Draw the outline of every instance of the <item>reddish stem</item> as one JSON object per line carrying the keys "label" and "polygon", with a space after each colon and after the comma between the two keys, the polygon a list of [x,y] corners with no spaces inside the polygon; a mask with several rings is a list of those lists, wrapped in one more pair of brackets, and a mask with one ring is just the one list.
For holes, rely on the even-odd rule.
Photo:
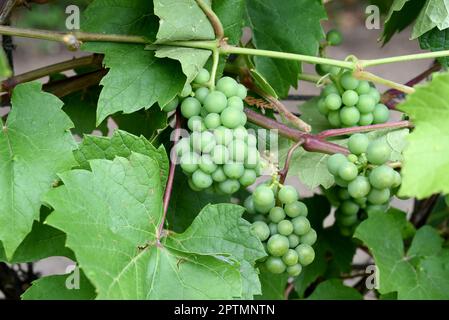
{"label": "reddish stem", "polygon": [[279,181],[283,185],[287,176],[291,159],[295,150],[305,142],[302,140],[300,140],[300,141],[293,145],[289,150],[286,158],[284,167],[279,173],[280,178]]}
{"label": "reddish stem", "polygon": [[409,121],[400,121],[398,122],[391,122],[383,124],[370,125],[366,126],[353,127],[349,128],[333,129],[323,131],[316,136],[321,139],[330,137],[334,137],[356,133],[367,132],[375,130],[386,129],[410,128],[414,125]]}

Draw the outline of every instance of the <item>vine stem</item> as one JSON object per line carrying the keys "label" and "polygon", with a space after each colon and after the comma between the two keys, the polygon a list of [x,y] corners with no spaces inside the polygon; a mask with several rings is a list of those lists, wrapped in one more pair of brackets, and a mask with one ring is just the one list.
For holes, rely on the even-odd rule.
{"label": "vine stem", "polygon": [[356,133],[370,132],[369,131],[385,129],[392,129],[409,128],[414,127],[410,121],[400,121],[398,122],[392,122],[381,124],[372,125],[356,127],[345,128],[337,129],[332,129],[323,131],[316,136],[322,139]]}
{"label": "vine stem", "polygon": [[449,56],[449,50],[445,50],[441,51],[424,53],[421,53],[406,55],[391,57],[378,59],[366,60],[359,60],[359,65],[363,68],[380,65],[401,62],[406,62],[418,60],[428,59],[432,59]]}
{"label": "vine stem", "polygon": [[415,92],[414,88],[407,85],[400,84],[395,82],[378,76],[366,71],[357,71],[353,73],[353,74],[357,79],[370,81],[388,86],[389,87],[405,93],[410,94]]}
{"label": "vine stem", "polygon": [[208,84],[207,84],[210,89],[213,90],[215,89],[215,84],[218,66],[219,64],[219,51],[216,49],[215,48],[212,52],[213,62],[210,78]]}
{"label": "vine stem", "polygon": [[[176,164],[176,153],[173,153],[170,165],[168,178],[163,200],[163,214],[162,219],[158,228],[157,237],[159,243],[162,236],[163,230],[167,215],[168,208],[173,188],[173,183],[175,174]],[[175,128],[174,144],[175,146],[179,139],[178,131],[181,129],[181,117],[178,109],[175,114],[176,121]]]}
{"label": "vine stem", "polygon": [[279,181],[283,185],[285,181],[288,173],[291,160],[292,157],[297,148],[301,146],[304,142],[302,139],[300,140],[290,148],[287,154],[284,166],[282,170],[279,173],[280,178]]}
{"label": "vine stem", "polygon": [[195,0],[198,5],[202,10],[205,14],[213,27],[216,38],[220,40],[224,38],[224,29],[222,24],[219,18],[218,17],[208,4],[207,4],[202,0]]}

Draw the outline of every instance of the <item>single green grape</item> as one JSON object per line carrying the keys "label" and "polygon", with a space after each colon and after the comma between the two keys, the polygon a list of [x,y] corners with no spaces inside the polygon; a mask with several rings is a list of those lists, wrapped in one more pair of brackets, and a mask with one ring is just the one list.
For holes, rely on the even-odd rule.
{"label": "single green grape", "polygon": [[239,179],[240,184],[244,187],[247,187],[255,183],[257,176],[256,171],[252,169],[245,169],[243,174]]}
{"label": "single green grape", "polygon": [[348,139],[348,147],[351,153],[357,155],[361,155],[361,154],[366,152],[367,149],[369,144],[369,140],[367,136],[363,134],[359,133],[357,133],[353,135]]}
{"label": "single green grape", "polygon": [[393,184],[395,179],[395,171],[390,167],[385,165],[381,165],[373,169],[369,175],[369,181],[372,186],[377,189],[383,189],[392,187]]}
{"label": "single green grape", "polygon": [[292,220],[293,230],[293,231],[296,235],[301,236],[306,234],[310,231],[311,227],[309,220],[306,217],[302,216],[298,216]]}
{"label": "single green grape", "polygon": [[192,176],[192,181],[195,186],[201,189],[203,189],[207,188],[211,186],[213,182],[212,177],[208,174],[199,169],[194,172]]}
{"label": "single green grape", "polygon": [[327,107],[324,99],[319,99],[317,106],[319,113],[325,116],[329,114],[330,110]]}
{"label": "single green grape", "polygon": [[338,188],[337,195],[339,199],[344,201],[345,200],[349,200],[351,197],[347,189],[343,188]]}
{"label": "single green grape", "polygon": [[253,200],[256,206],[259,206],[263,207],[272,204],[275,200],[273,190],[269,187],[265,185],[261,185],[257,186],[253,193]]}
{"label": "single green grape", "polygon": [[269,204],[265,205],[261,205],[257,203],[255,203],[255,207],[257,212],[264,214],[267,214],[275,205],[275,200],[273,200],[273,202]]}
{"label": "single green grape", "polygon": [[288,237],[289,243],[289,247],[292,248],[296,248],[300,243],[300,237],[295,234],[290,234]]}
{"label": "single green grape", "polygon": [[202,189],[197,187],[193,182],[191,178],[188,179],[188,184],[190,188],[194,191],[198,192],[202,191]]}
{"label": "single green grape", "polygon": [[230,156],[229,151],[225,146],[221,145],[215,145],[211,153],[213,162],[218,165],[220,165],[224,164],[229,160]]}
{"label": "single green grape", "polygon": [[379,189],[372,188],[367,198],[370,203],[376,205],[381,205],[387,203],[390,199],[390,189],[387,188],[379,190]]}
{"label": "single green grape", "polygon": [[299,238],[300,242],[301,243],[306,244],[312,246],[317,240],[317,233],[314,229],[310,229],[307,233],[303,235]]}
{"label": "single green grape", "polygon": [[360,197],[362,198],[357,198],[351,199],[362,208],[365,208],[366,207],[367,199],[366,197]]}
{"label": "single green grape", "polygon": [[260,241],[264,241],[268,239],[270,236],[270,230],[268,226],[265,222],[261,221],[257,221],[253,223],[252,222],[251,228],[254,234],[258,237]]}
{"label": "single green grape", "polygon": [[283,220],[285,219],[286,215],[282,207],[273,207],[269,212],[269,217],[270,221],[274,223],[278,223]]}
{"label": "single green grape", "polygon": [[376,104],[380,102],[381,98],[381,96],[379,92],[376,88],[372,87],[371,87],[369,92],[368,94],[372,96],[374,99]]}
{"label": "single green grape", "polygon": [[279,222],[277,226],[278,229],[278,233],[282,235],[287,236],[293,233],[293,225],[291,221],[289,220],[283,220]]}
{"label": "single green grape", "polygon": [[200,160],[199,155],[193,152],[190,152],[183,155],[180,160],[181,167],[184,171],[188,173],[192,173],[196,171],[198,169],[198,165]]}
{"label": "single green grape", "polygon": [[400,173],[396,171],[394,171],[394,177],[393,181],[392,188],[397,188],[401,185],[402,181],[402,178]]}
{"label": "single green grape", "polygon": [[240,110],[241,111],[243,111],[244,107],[244,104],[242,99],[237,96],[233,96],[229,98],[228,99],[227,107],[232,108],[236,108]]}
{"label": "single green grape", "polygon": [[360,208],[356,203],[350,200],[347,200],[343,202],[340,207],[341,213],[344,215],[355,215],[359,212]]}
{"label": "single green grape", "polygon": [[358,102],[359,100],[359,96],[356,91],[352,90],[347,90],[343,93],[342,97],[342,101],[344,105],[351,107],[355,106]]}
{"label": "single green grape", "polygon": [[209,131],[205,131],[201,133],[200,144],[201,152],[206,153],[210,153],[213,149],[215,147],[216,143],[214,135],[210,132]]}
{"label": "single green grape", "polygon": [[315,258],[315,253],[313,249],[310,245],[305,244],[301,244],[294,250],[296,250],[298,254],[298,258],[299,262],[302,266],[306,266],[312,263]]}
{"label": "single green grape", "polygon": [[388,108],[383,104],[377,104],[374,109],[373,114],[373,123],[376,124],[380,124],[385,123],[389,120],[390,114],[390,112]]}
{"label": "single green grape", "polygon": [[166,112],[170,112],[176,110],[179,104],[179,100],[178,97],[176,97],[173,99],[162,108],[162,110]]}
{"label": "single green grape", "polygon": [[245,168],[244,167],[242,163],[227,163],[223,165],[223,169],[226,176],[232,179],[239,179],[244,173]]}
{"label": "single green grape", "polygon": [[289,242],[287,237],[279,234],[276,234],[271,236],[268,240],[267,245],[267,249],[269,253],[273,256],[280,257],[284,255],[289,249]]}
{"label": "single green grape", "polygon": [[180,157],[186,153],[191,151],[190,143],[190,139],[185,137],[184,137],[176,143],[175,148],[176,154],[179,158]]}
{"label": "single green grape", "polygon": [[369,82],[367,81],[359,81],[359,85],[358,86],[355,90],[359,95],[368,94],[370,91],[371,87]]}
{"label": "single green grape", "polygon": [[322,93],[323,97],[326,97],[330,95],[331,94],[335,94],[339,95],[339,92],[335,84],[331,83],[327,85],[326,85],[323,90]]}
{"label": "single green grape", "polygon": [[338,46],[342,44],[343,38],[342,33],[335,29],[331,29],[326,35],[326,39],[329,45],[334,46]]}
{"label": "single green grape", "polygon": [[294,202],[298,200],[299,196],[297,190],[292,186],[287,186],[289,185],[281,187],[278,193],[278,199],[284,204],[289,204]]}
{"label": "single green grape", "polygon": [[258,168],[259,170],[260,168],[259,164],[260,162],[260,155],[256,147],[249,147],[248,149],[247,156],[244,163],[245,168],[251,169],[255,169],[257,173]]}
{"label": "single green grape", "polygon": [[331,66],[330,71],[329,73],[334,76],[335,76],[335,77],[339,75],[341,71],[341,68],[335,66]]}
{"label": "single green grape", "polygon": [[350,126],[356,126],[360,119],[360,114],[359,110],[355,107],[343,107],[340,111],[340,120],[343,125]]}
{"label": "single green grape", "polygon": [[322,64],[316,64],[315,66],[315,70],[317,74],[323,76],[329,73],[331,68],[331,66],[330,65]]}
{"label": "single green grape", "polygon": [[357,105],[358,110],[363,114],[372,113],[375,108],[376,104],[376,103],[373,97],[369,94],[362,94],[364,95],[360,95]]}
{"label": "single green grape", "polygon": [[198,116],[200,114],[201,108],[201,104],[197,99],[192,97],[187,97],[189,98],[184,99],[182,103],[181,104],[181,111],[182,115],[186,118],[190,118],[194,116]]}
{"label": "single green grape", "polygon": [[233,130],[233,134],[234,138],[239,140],[246,141],[248,136],[248,132],[246,128],[245,127],[241,125],[242,126],[239,126]]}
{"label": "single green grape", "polygon": [[358,173],[358,169],[356,165],[352,163],[347,161],[347,162],[341,165],[338,171],[338,173],[339,177],[348,182],[350,182],[357,178]]}
{"label": "single green grape", "polygon": [[248,150],[247,146],[245,142],[239,139],[234,139],[228,146],[229,153],[231,159],[237,162],[243,163],[248,154]]}
{"label": "single green grape", "polygon": [[185,85],[182,90],[180,94],[178,95],[182,98],[185,98],[189,96],[190,94],[191,96],[192,91],[192,87],[189,83]]}
{"label": "single green grape", "polygon": [[248,196],[245,200],[244,202],[244,206],[247,212],[251,214],[256,214],[256,212],[252,198],[252,196]]}
{"label": "single green grape", "polygon": [[226,108],[227,104],[227,98],[224,93],[223,93],[219,91],[213,91],[209,93],[204,102],[204,107],[208,112],[213,113],[220,113]]}
{"label": "single green grape", "polygon": [[203,154],[200,159],[199,168],[204,172],[208,174],[211,174],[216,171],[217,167],[212,158],[209,154]]}
{"label": "single green grape", "polygon": [[233,131],[230,129],[223,126],[221,126],[213,130],[213,133],[217,144],[226,145],[228,145],[233,139]]}
{"label": "single green grape", "polygon": [[271,236],[277,234],[278,234],[277,228],[277,224],[275,223],[269,223],[270,234]]}
{"label": "single green grape", "polygon": [[265,265],[268,271],[274,274],[281,274],[286,270],[286,266],[283,262],[281,258],[277,257],[273,257],[271,256],[266,260]]}
{"label": "single green grape", "polygon": [[295,218],[300,216],[305,217],[308,215],[308,211],[307,207],[304,203],[299,201],[295,201],[295,202],[287,204],[284,206],[284,210],[287,216],[291,218]]}
{"label": "single green grape", "polygon": [[344,215],[342,216],[338,216],[338,222],[341,226],[348,227],[355,225],[358,221],[358,219],[357,215]]}
{"label": "single green grape", "polygon": [[300,275],[302,271],[302,267],[299,263],[292,266],[287,267],[286,271],[290,277],[296,277]]}
{"label": "single green grape", "polygon": [[370,143],[367,149],[366,156],[368,161],[373,164],[376,165],[381,165],[385,163],[390,159],[392,151],[390,147],[387,142],[380,139],[374,141]]}
{"label": "single green grape", "polygon": [[226,194],[232,194],[236,192],[240,189],[240,184],[237,180],[229,179],[219,183],[218,186],[219,190]]}
{"label": "single green grape", "polygon": [[207,129],[214,129],[218,128],[221,124],[220,115],[216,113],[209,113],[204,119],[204,124]]}
{"label": "single green grape", "polygon": [[336,128],[341,126],[340,114],[338,110],[336,111],[330,111],[327,117],[329,122],[331,126]]}
{"label": "single green grape", "polygon": [[199,87],[195,92],[195,93],[194,97],[203,104],[205,100],[209,94],[209,89],[206,87]]}
{"label": "single green grape", "polygon": [[367,196],[371,189],[371,186],[367,178],[363,176],[358,176],[357,178],[348,184],[348,189],[347,189],[350,196],[356,199],[361,198]]}
{"label": "single green grape", "polygon": [[245,86],[241,84],[238,84],[237,95],[240,99],[244,100],[246,98],[247,94],[247,90]]}
{"label": "single green grape", "polygon": [[358,125],[361,126],[365,126],[373,124],[374,118],[372,113],[367,113],[365,114],[361,114],[360,119]]}
{"label": "single green grape", "polygon": [[339,94],[331,93],[325,99],[325,103],[326,107],[330,110],[335,110],[333,111],[340,109],[340,108],[342,105],[342,100]]}
{"label": "single green grape", "polygon": [[203,85],[207,83],[210,79],[210,74],[208,70],[203,68],[204,69],[201,69],[197,75],[194,80],[194,83],[201,85]]}
{"label": "single green grape", "polygon": [[223,182],[227,180],[227,178],[222,168],[223,167],[218,167],[212,174],[212,179],[216,182]]}
{"label": "single green grape", "polygon": [[348,162],[346,158],[343,154],[336,153],[336,154],[331,155],[327,160],[327,168],[330,173],[335,176],[338,175],[338,172],[340,168],[344,163]]}
{"label": "single green grape", "polygon": [[198,116],[193,116],[189,119],[188,120],[187,125],[190,130],[193,131],[202,132],[206,130],[206,127],[203,121],[202,117]]}
{"label": "single green grape", "polygon": [[340,78],[340,83],[345,90],[356,90],[359,84],[359,80],[356,79],[351,73],[352,72],[346,72],[342,74]]}
{"label": "single green grape", "polygon": [[223,77],[217,81],[216,88],[218,90],[225,94],[228,98],[233,96],[237,96],[238,92],[238,83],[233,78],[229,77]]}
{"label": "single green grape", "polygon": [[228,128],[233,129],[241,125],[241,118],[243,117],[244,113],[240,110],[236,108],[228,108],[224,109],[220,116],[221,120],[221,122],[224,126]]}
{"label": "single green grape", "polygon": [[298,263],[298,253],[293,249],[288,249],[288,250],[282,257],[283,262],[288,266],[292,266]]}
{"label": "single green grape", "polygon": [[358,161],[358,157],[354,154],[349,154],[347,157],[348,161],[352,163],[356,163]]}

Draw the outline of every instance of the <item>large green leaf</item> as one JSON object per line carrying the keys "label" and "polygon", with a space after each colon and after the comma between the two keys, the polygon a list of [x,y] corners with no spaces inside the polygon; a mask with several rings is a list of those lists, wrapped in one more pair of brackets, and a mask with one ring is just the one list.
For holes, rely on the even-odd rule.
{"label": "large green leaf", "polygon": [[274,274],[269,271],[262,265],[259,269],[260,271],[260,279],[262,291],[262,295],[255,296],[256,299],[261,300],[285,300],[285,290],[288,283],[288,277],[285,273],[281,274]]}
{"label": "large green leaf", "polygon": [[12,109],[0,135],[0,187],[2,191],[0,195],[0,238],[2,242],[8,259],[12,257],[14,252],[32,228],[33,220],[38,220],[41,204],[41,197],[50,189],[57,179],[57,173],[70,169],[76,163],[71,152],[76,146],[69,129],[74,125],[62,110],[62,103],[59,99],[52,95],[41,91],[41,84],[34,82],[20,85],[15,88],[12,98]]}
{"label": "large green leaf", "polygon": [[89,169],[89,161],[95,159],[106,159],[113,160],[116,156],[129,157],[133,152],[145,155],[157,160],[158,162],[162,184],[165,186],[168,174],[169,162],[166,151],[162,145],[157,149],[144,137],[138,137],[121,130],[114,131],[113,137],[102,137],[90,135],[86,135],[79,147],[74,153],[76,159],[83,169]]}
{"label": "large green leaf", "polygon": [[379,293],[384,294],[397,291],[398,299],[449,299],[449,250],[441,248],[441,240],[434,240],[439,237],[436,231],[428,227],[424,227],[417,231],[409,252],[405,255],[404,246],[401,234],[401,227],[405,222],[405,215],[402,216],[402,221],[395,219],[394,215],[386,213],[378,213],[372,215],[356,229],[355,237],[363,241],[373,255],[378,271]]}
{"label": "large green leaf", "polygon": [[415,128],[408,138],[409,144],[404,153],[404,160],[402,172],[403,182],[399,194],[405,196],[424,198],[435,193],[449,193],[449,154],[449,128],[448,124],[449,114],[449,73],[435,74],[431,83],[417,87],[416,92],[408,96],[406,101],[402,103],[398,106],[398,110],[405,112],[409,115],[415,126]]}
{"label": "large green leaf", "polygon": [[330,279],[319,284],[311,295],[306,299],[311,300],[362,300],[363,298],[361,294],[355,289],[344,285],[342,281],[338,279]]}
{"label": "large green leaf", "polygon": [[[422,49],[428,49],[432,51],[440,51],[449,49],[449,29],[442,30],[442,31],[437,28],[433,28],[433,29],[427,32],[419,37],[419,42]],[[449,57],[443,57],[438,59],[438,60],[443,66],[448,67],[449,65]]]}
{"label": "large green leaf", "polygon": [[[142,109],[147,109],[157,102],[163,106],[173,99],[183,88],[185,78],[178,63],[169,59],[157,59],[154,52],[144,50],[144,45],[121,44],[115,43],[99,43],[91,42],[83,46],[84,50],[92,52],[105,53],[104,63],[110,70],[101,82],[103,89],[100,95],[97,112],[97,124],[101,123],[107,116],[119,112],[130,113]],[[96,0],[88,7],[83,16],[82,26],[84,31],[117,34],[142,35],[152,39],[158,24],[157,19],[153,14],[153,7],[151,1],[141,0],[130,1],[124,0]]]}
{"label": "large green leaf", "polygon": [[449,27],[449,2],[446,0],[427,0],[417,19],[412,32],[412,40],[417,38],[436,27],[440,30],[443,30]]}
{"label": "large green leaf", "polygon": [[235,45],[239,43],[242,34],[243,22],[243,17],[245,6],[245,0],[212,0],[212,8],[213,10],[219,18],[223,26],[224,30],[225,37],[228,39],[228,43]]}
{"label": "large green leaf", "polygon": [[385,21],[385,24],[382,36],[383,42],[386,43],[392,38],[395,33],[402,31],[410,25],[418,16],[425,3],[425,0],[394,0],[393,4],[391,5],[389,13]]}
{"label": "large green leaf", "polygon": [[[250,0],[246,1],[247,19],[253,33],[253,42],[256,48],[316,56],[320,41],[325,37],[319,20],[326,19],[326,14],[322,2],[318,0]],[[298,74],[301,70],[301,66],[298,62],[260,57],[255,57],[255,62],[257,70],[264,76],[276,91],[280,97],[286,96],[291,86],[297,87],[298,78]]]}
{"label": "large green leaf", "polygon": [[126,114],[120,113],[112,115],[112,119],[117,125],[120,130],[133,134],[137,136],[143,136],[148,139],[151,140],[162,130],[168,127],[172,129],[168,124],[167,112],[155,107],[148,110],[141,110],[134,112],[130,114]]}

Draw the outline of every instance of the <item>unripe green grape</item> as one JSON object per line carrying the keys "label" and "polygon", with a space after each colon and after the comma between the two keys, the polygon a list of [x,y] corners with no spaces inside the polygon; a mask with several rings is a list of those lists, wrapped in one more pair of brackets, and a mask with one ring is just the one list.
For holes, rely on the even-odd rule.
{"label": "unripe green grape", "polygon": [[240,184],[244,187],[246,187],[251,185],[254,183],[255,183],[257,176],[255,170],[249,169],[245,169],[243,174],[239,179]]}
{"label": "unripe green grape", "polygon": [[275,223],[269,223],[270,235],[272,236],[276,234],[278,234],[277,228],[277,224]]}
{"label": "unripe green grape", "polygon": [[277,257],[273,257],[271,256],[266,260],[265,265],[268,271],[274,274],[281,274],[286,270],[286,266],[283,262],[281,258]]}
{"label": "unripe green grape", "polygon": [[329,73],[334,76],[338,76],[341,71],[341,68],[334,66],[333,66],[330,68],[330,72]]}
{"label": "unripe green grape", "polygon": [[355,202],[348,200],[347,200],[343,202],[340,207],[341,213],[344,215],[356,215],[360,209],[360,208]]}
{"label": "unripe green grape", "polygon": [[184,99],[182,103],[181,104],[181,111],[182,115],[186,118],[190,118],[194,116],[198,116],[200,114],[201,108],[201,104],[197,99],[192,97],[187,97],[189,98]]}
{"label": "unripe green grape", "polygon": [[166,112],[170,112],[176,110],[179,104],[179,100],[178,97],[176,97],[173,99],[162,108],[162,110]]}
{"label": "unripe green grape", "polygon": [[351,136],[348,141],[348,147],[351,153],[352,153],[356,155],[360,155],[363,153],[365,153],[367,149],[369,144],[369,140],[367,136],[363,134],[359,133],[358,133]]}
{"label": "unripe green grape", "polygon": [[233,134],[234,138],[240,140],[244,141],[246,140],[248,136],[248,132],[246,128],[243,126],[239,126],[233,130]]}
{"label": "unripe green grape", "polygon": [[359,84],[359,80],[358,80],[349,72],[344,72],[340,78],[340,83],[345,90],[354,90],[357,88]]}
{"label": "unripe green grape", "polygon": [[227,163],[223,165],[223,168],[225,175],[231,179],[239,179],[243,174],[245,169],[244,168],[243,164],[239,163]]}
{"label": "unripe green grape", "polygon": [[387,203],[390,199],[390,189],[387,188],[379,190],[379,189],[372,188],[372,189],[368,195],[368,201],[372,204],[377,205],[381,205]]}
{"label": "unripe green grape", "polygon": [[283,220],[285,219],[286,215],[284,211],[281,207],[273,207],[269,212],[269,219],[274,223],[278,223]]}
{"label": "unripe green grape", "polygon": [[394,179],[393,181],[392,188],[397,188],[401,185],[402,181],[402,179],[400,173],[396,171],[394,171]]}
{"label": "unripe green grape", "polygon": [[218,186],[219,190],[226,194],[232,194],[236,192],[240,189],[240,185],[238,181],[237,180],[229,179],[218,184]]}
{"label": "unripe green grape", "polygon": [[345,180],[338,176],[334,176],[334,178],[336,185],[340,186],[341,187],[348,187],[349,182]]}
{"label": "unripe green grape", "polygon": [[300,216],[305,217],[308,215],[308,211],[307,207],[304,203],[299,201],[295,201],[295,202],[288,204],[284,205],[284,210],[287,216],[291,218],[295,218]]}
{"label": "unripe green grape", "polygon": [[366,196],[367,196],[371,189],[371,186],[367,178],[363,176],[358,176],[357,178],[348,184],[348,193],[354,198],[362,198]]}
{"label": "unripe green grape", "polygon": [[214,181],[217,182],[223,182],[228,179],[227,178],[222,168],[220,167],[218,167],[212,174],[211,176]]}
{"label": "unripe green grape", "polygon": [[344,92],[342,96],[342,100],[343,104],[350,107],[354,106],[358,103],[359,99],[359,96],[356,91],[352,90],[348,90]]}
{"label": "unripe green grape", "polygon": [[299,239],[301,243],[306,244],[312,246],[317,240],[317,234],[315,230],[314,229],[310,229],[306,234],[302,235]]}
{"label": "unripe green grape", "polygon": [[359,110],[355,107],[345,107],[340,110],[340,120],[343,125],[348,126],[356,126],[360,119],[360,114]]}
{"label": "unripe green grape", "polygon": [[302,271],[302,267],[299,263],[292,266],[287,267],[286,271],[290,277],[296,277],[300,275]]}
{"label": "unripe green grape", "polygon": [[193,173],[192,177],[192,181],[195,186],[199,188],[203,189],[207,188],[211,186],[213,182],[212,177],[208,174],[204,172],[201,170],[197,170]]}
{"label": "unripe green grape", "polygon": [[368,113],[364,114],[361,114],[360,119],[358,125],[360,126],[364,126],[371,125],[373,122],[374,118],[372,113]]}
{"label": "unripe green grape", "polygon": [[179,158],[180,157],[186,153],[191,151],[190,140],[189,138],[184,137],[176,143],[175,148],[176,154]]}
{"label": "unripe green grape", "polygon": [[328,114],[330,111],[327,107],[324,99],[319,99],[317,106],[319,113],[325,116],[328,115]]}
{"label": "unripe green grape", "polygon": [[296,250],[298,254],[299,262],[302,266],[306,266],[312,263],[315,258],[315,253],[313,249],[310,245],[305,244],[301,244],[294,250]]}
{"label": "unripe green grape", "polygon": [[374,99],[376,104],[380,102],[381,96],[379,92],[376,88],[372,87],[371,87],[369,92],[368,94],[372,96]]}
{"label": "unripe green grape", "polygon": [[361,112],[359,113],[365,114],[373,112],[374,108],[375,110],[376,103],[373,97],[369,94],[362,94],[364,95],[360,95],[359,100],[356,107]]}
{"label": "unripe green grape", "polygon": [[247,114],[246,116],[245,112],[242,111],[241,116],[240,122],[240,126],[245,126],[247,122]]}
{"label": "unripe green grape", "polygon": [[376,124],[380,124],[385,123],[389,120],[390,114],[390,112],[388,108],[383,104],[377,104],[374,109],[373,114],[373,123]]}
{"label": "unripe green grape", "polygon": [[366,207],[367,199],[366,197],[360,197],[362,198],[357,198],[351,199],[362,208],[365,208]]}
{"label": "unripe green grape", "polygon": [[339,169],[338,172],[339,177],[340,177],[344,180],[350,182],[357,178],[358,172],[358,170],[356,165],[350,162],[345,162],[347,163],[342,164]]}
{"label": "unripe green grape", "polygon": [[290,234],[288,237],[289,243],[289,247],[292,248],[296,248],[300,243],[300,237],[295,234]]}
{"label": "unripe green grape", "polygon": [[358,157],[354,154],[349,154],[347,157],[348,161],[352,163],[356,163],[358,161]]}
{"label": "unripe green grape", "polygon": [[247,136],[246,139],[248,147],[257,147],[257,138],[254,134],[247,132]]}
{"label": "unripe green grape", "polygon": [[195,92],[195,93],[194,97],[203,104],[205,100],[209,94],[209,89],[206,87],[199,87]]}
{"label": "unripe green grape", "polygon": [[335,84],[331,83],[324,87],[323,92],[322,90],[322,95],[325,97],[329,96],[331,94],[335,94],[339,95],[339,92]]}
{"label": "unripe green grape", "polygon": [[330,71],[330,65],[320,64],[316,64],[315,66],[315,70],[317,74],[323,76],[329,73]]}
{"label": "unripe green grape", "polygon": [[206,130],[205,124],[204,123],[202,117],[198,116],[193,116],[188,120],[187,124],[188,128],[192,131],[202,132],[202,131]]}
{"label": "unripe green grape", "polygon": [[208,174],[212,174],[217,168],[217,166],[212,159],[210,155],[206,154],[203,154],[200,159],[199,168],[204,172]]}
{"label": "unripe green grape", "polygon": [[228,98],[234,96],[238,95],[238,84],[233,78],[229,77],[224,77],[220,79],[219,79],[216,85],[216,89],[224,93]]}
{"label": "unripe green grape", "polygon": [[214,129],[218,128],[221,124],[220,115],[216,113],[209,113],[204,119],[204,123],[206,128],[211,130]]}
{"label": "unripe green grape", "polygon": [[359,95],[368,94],[370,91],[371,87],[368,81],[359,81],[359,85],[358,86],[355,90]]}
{"label": "unripe green grape", "polygon": [[204,69],[201,69],[197,75],[194,80],[194,83],[201,85],[203,85],[207,83],[210,79],[210,74],[208,70],[203,68]]}
{"label": "unripe green grape", "polygon": [[213,149],[215,147],[216,143],[214,135],[210,132],[208,131],[206,131],[201,133],[201,151],[204,153],[210,153]]}
{"label": "unripe green grape", "polygon": [[311,227],[309,220],[305,217],[303,216],[298,216],[292,220],[293,230],[296,235],[301,236],[306,234],[310,231]]}
{"label": "unripe green grape", "polygon": [[191,178],[188,179],[188,184],[190,188],[194,191],[198,192],[202,191],[202,189],[197,187],[193,182]]}
{"label": "unripe green grape", "polygon": [[252,196],[248,196],[245,200],[244,202],[244,206],[246,210],[249,214],[256,214],[256,209],[255,211],[254,204],[252,198]]}
{"label": "unripe green grape", "polygon": [[222,92],[218,91],[213,91],[209,93],[204,102],[204,107],[208,112],[213,113],[220,113],[226,108],[227,104],[227,99],[225,95]]}
{"label": "unripe green grape", "polygon": [[278,193],[278,199],[284,204],[289,204],[294,202],[298,200],[299,196],[297,190],[292,186],[287,186],[289,185],[281,187]]}
{"label": "unripe green grape", "polygon": [[213,133],[217,144],[226,145],[228,145],[233,139],[233,134],[232,130],[223,126],[221,126],[213,130]]}
{"label": "unripe green grape", "polygon": [[381,165],[385,163],[390,159],[392,151],[390,147],[385,141],[381,140],[377,140],[370,143],[367,149],[366,156],[368,161],[373,164],[376,165]]}
{"label": "unripe green grape", "polygon": [[269,204],[265,205],[261,205],[257,203],[255,203],[255,207],[257,212],[259,212],[263,214],[267,214],[275,205],[275,200],[274,200]]}
{"label": "unripe green grape", "polygon": [[260,241],[264,241],[268,239],[270,235],[270,230],[268,226],[265,222],[259,221],[257,221],[253,223],[252,222],[251,229],[255,235],[259,238]]}
{"label": "unripe green grape", "polygon": [[248,149],[247,156],[244,163],[245,168],[250,169],[255,169],[257,174],[257,169],[259,168],[260,156],[259,152],[258,152],[257,148],[253,147],[249,147]]}
{"label": "unripe green grape", "polygon": [[338,110],[336,111],[330,111],[327,117],[329,122],[331,126],[336,128],[341,126],[340,114]]}
{"label": "unripe green grape", "polygon": [[339,109],[342,105],[342,100],[339,94],[331,93],[325,99],[325,104],[328,109],[334,111]]}
{"label": "unripe green grape", "polygon": [[269,253],[273,256],[280,257],[284,255],[289,249],[289,242],[287,237],[279,234],[274,234],[276,235],[271,236],[268,241],[267,244],[267,249]]}
{"label": "unripe green grape", "polygon": [[202,133],[200,132],[192,132],[190,136],[190,144],[193,150],[197,152],[197,153],[201,153],[201,147],[202,137]]}
{"label": "unripe green grape", "polygon": [[326,39],[329,45],[334,46],[339,46],[342,42],[343,41],[343,37],[341,33],[337,30],[333,29],[326,34]]}
{"label": "unripe green grape", "polygon": [[341,188],[339,188],[337,192],[337,195],[340,200],[349,200],[351,196],[350,195],[347,189]]}
{"label": "unripe green grape", "polygon": [[241,99],[244,100],[246,98],[247,94],[247,90],[245,86],[241,84],[238,84],[237,92],[237,96]]}
{"label": "unripe green grape", "polygon": [[191,95],[192,91],[192,88],[190,84],[186,84],[183,88],[183,89],[179,95],[182,98],[184,98],[190,95]]}
{"label": "unripe green grape", "polygon": [[283,262],[288,266],[292,266],[298,263],[298,253],[295,251],[297,250],[289,249],[282,257]]}
{"label": "unripe green grape", "polygon": [[338,220],[338,222],[341,226],[348,227],[355,225],[358,221],[358,219],[357,215],[342,215],[344,216],[339,216],[337,220]]}
{"label": "unripe green grape", "polygon": [[246,144],[243,140],[236,139],[231,142],[228,146],[229,154],[231,159],[237,162],[243,163],[243,162],[247,156],[248,149]]}
{"label": "unripe green grape", "polygon": [[233,96],[229,98],[228,97],[227,107],[230,108],[236,108],[240,110],[241,111],[243,111],[244,107],[244,104],[242,99],[241,99],[237,96]]}
{"label": "unripe green grape", "polygon": [[283,220],[279,222],[277,226],[278,229],[278,233],[282,235],[287,236],[293,233],[293,225],[291,221],[289,220]]}
{"label": "unripe green grape", "polygon": [[273,190],[269,187],[265,185],[260,185],[258,186],[257,186],[253,193],[253,200],[256,206],[262,206],[260,207],[266,206],[272,204],[275,200]]}
{"label": "unripe green grape", "polygon": [[215,145],[211,152],[213,162],[216,164],[220,165],[224,164],[229,160],[230,156],[229,151],[225,146],[221,145]]}
{"label": "unripe green grape", "polygon": [[220,116],[221,120],[221,122],[224,126],[228,128],[233,129],[241,125],[241,117],[242,119],[244,113],[238,109],[234,108],[228,108],[224,109]]}
{"label": "unripe green grape", "polygon": [[332,155],[327,159],[327,168],[330,173],[335,176],[338,175],[338,171],[341,166],[345,163],[347,162],[347,161],[346,157],[342,154],[337,153]]}
{"label": "unripe green grape", "polygon": [[198,168],[199,161],[199,157],[196,153],[192,152],[190,152],[183,155],[180,160],[181,168],[186,172],[191,173],[195,172]]}
{"label": "unripe green grape", "polygon": [[373,169],[369,175],[369,179],[370,183],[374,188],[379,189],[389,188],[393,185],[395,177],[395,171],[390,167],[385,165],[381,165]]}

